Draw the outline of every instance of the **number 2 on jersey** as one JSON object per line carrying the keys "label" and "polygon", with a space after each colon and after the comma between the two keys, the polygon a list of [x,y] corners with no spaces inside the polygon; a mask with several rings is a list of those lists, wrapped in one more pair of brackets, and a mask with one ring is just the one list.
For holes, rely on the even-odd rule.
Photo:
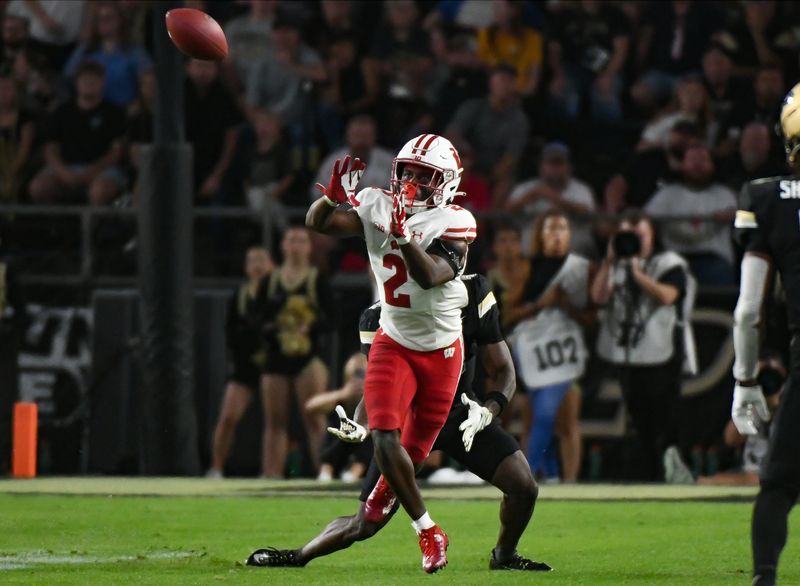
{"label": "number 2 on jersey", "polygon": [[396,290],[408,281],[407,269],[404,260],[398,255],[389,253],[385,255],[383,259],[383,267],[389,269],[394,269],[395,273],[383,283],[386,303],[392,306],[404,308],[410,308],[411,304],[410,299],[410,295],[403,293],[397,293]]}

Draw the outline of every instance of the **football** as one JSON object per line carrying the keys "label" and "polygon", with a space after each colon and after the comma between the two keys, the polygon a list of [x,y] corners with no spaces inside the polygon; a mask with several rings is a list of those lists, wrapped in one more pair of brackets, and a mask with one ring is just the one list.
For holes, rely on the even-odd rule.
{"label": "football", "polygon": [[228,53],[228,44],[222,28],[212,17],[202,11],[190,8],[179,8],[168,11],[165,16],[167,31],[172,41],[181,52],[195,59],[217,61],[224,59]]}

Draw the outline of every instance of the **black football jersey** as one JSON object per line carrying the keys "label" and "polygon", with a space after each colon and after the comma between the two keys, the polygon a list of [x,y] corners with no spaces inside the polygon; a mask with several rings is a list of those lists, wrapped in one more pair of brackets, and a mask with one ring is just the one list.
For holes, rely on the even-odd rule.
{"label": "black football jersey", "polygon": [[746,251],[768,255],[772,260],[780,275],[786,295],[789,328],[795,333],[800,332],[800,176],[781,176],[754,180],[744,185],[740,197],[739,210],[736,217],[737,236]]}
{"label": "black football jersey", "polygon": [[[465,392],[471,395],[478,347],[504,341],[500,327],[500,313],[493,293],[488,280],[484,276],[475,274],[461,277],[467,289],[468,295],[468,303],[462,310],[462,331],[464,346],[464,371],[460,379],[454,405],[460,405],[460,394]],[[380,312],[380,303],[375,303],[362,312],[359,322],[362,353],[368,356],[370,345],[379,326]]]}

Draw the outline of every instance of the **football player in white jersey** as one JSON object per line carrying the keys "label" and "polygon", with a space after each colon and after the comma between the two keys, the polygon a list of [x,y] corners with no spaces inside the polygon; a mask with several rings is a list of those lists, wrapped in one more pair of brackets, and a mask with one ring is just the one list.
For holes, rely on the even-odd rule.
{"label": "football player in white jersey", "polygon": [[[369,187],[356,194],[356,187],[365,167],[358,159],[336,161],[328,186],[318,185],[324,196],[310,207],[306,220],[307,226],[321,233],[343,236],[361,236],[366,242],[372,269],[378,281],[382,307],[379,330],[373,343],[364,386],[364,398],[381,477],[365,504],[365,518],[377,523],[390,513],[397,498],[407,512],[419,537],[424,571],[432,573],[446,565],[447,536],[430,518],[415,481],[415,468],[424,461],[448,416],[462,368],[461,309],[468,301],[465,285],[457,278],[464,270],[469,242],[476,237],[476,222],[469,212],[450,203],[457,194],[462,171],[459,155],[448,139],[427,133],[409,141],[398,154],[392,165],[391,192]],[[347,202],[352,209],[338,209]]]}

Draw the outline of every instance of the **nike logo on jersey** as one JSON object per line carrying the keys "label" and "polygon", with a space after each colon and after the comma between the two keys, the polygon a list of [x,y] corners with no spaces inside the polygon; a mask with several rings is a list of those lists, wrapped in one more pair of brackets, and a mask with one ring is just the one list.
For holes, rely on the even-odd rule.
{"label": "nike logo on jersey", "polygon": [[447,359],[453,358],[455,354],[455,348],[449,347],[451,348],[445,348],[444,351],[444,358]]}
{"label": "nike logo on jersey", "polygon": [[780,197],[783,199],[800,199],[800,181],[796,180],[782,180],[779,182],[780,192]]}

